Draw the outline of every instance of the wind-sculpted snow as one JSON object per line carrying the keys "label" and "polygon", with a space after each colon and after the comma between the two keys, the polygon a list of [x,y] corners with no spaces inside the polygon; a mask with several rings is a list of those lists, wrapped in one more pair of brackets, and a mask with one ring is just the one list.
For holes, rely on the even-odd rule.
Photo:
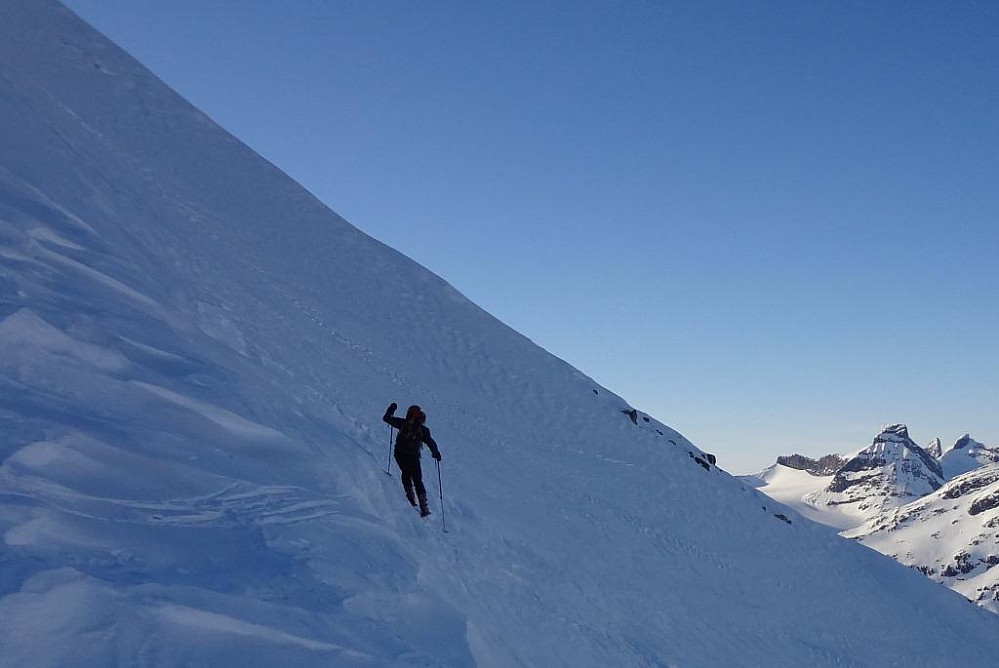
{"label": "wind-sculpted snow", "polygon": [[[986,666],[999,651],[999,621],[905,568],[810,523],[719,470],[681,435],[641,413],[632,423],[623,400],[495,320],[437,277],[350,226],[60,6],[47,0],[5,0],[0,32],[0,445],[0,664],[7,666],[878,666]],[[386,477],[389,431],[379,418],[389,401],[423,405],[443,453],[444,508],[435,497],[430,521],[417,518],[395,478]],[[436,498],[437,474],[425,458],[426,477]]]}

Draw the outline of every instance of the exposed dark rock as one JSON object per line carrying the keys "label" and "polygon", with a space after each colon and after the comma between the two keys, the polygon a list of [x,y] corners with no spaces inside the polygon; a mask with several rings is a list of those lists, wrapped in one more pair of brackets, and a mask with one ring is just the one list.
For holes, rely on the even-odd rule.
{"label": "exposed dark rock", "polygon": [[941,575],[945,577],[954,577],[960,574],[967,574],[976,568],[978,562],[972,564],[970,555],[963,551],[954,557],[954,565],[949,564],[941,571]]}
{"label": "exposed dark rock", "polygon": [[996,481],[997,477],[989,476],[976,476],[970,479],[962,480],[960,484],[951,487],[943,493],[943,497],[947,499],[952,499],[961,497],[969,492],[991,484]]}
{"label": "exposed dark rock", "polygon": [[781,520],[788,524],[792,524],[792,521],[783,514],[777,513],[773,514],[776,518]]}
{"label": "exposed dark rock", "polygon": [[994,508],[999,507],[999,492],[994,492],[991,494],[987,495],[975,500],[970,507],[969,514],[973,516]]}
{"label": "exposed dark rock", "polygon": [[955,561],[958,569],[962,574],[966,574],[973,570],[978,565],[971,563],[971,558],[969,554],[962,552],[955,557]]}
{"label": "exposed dark rock", "polygon": [[977,591],[981,592],[976,600],[980,602],[981,601],[992,600],[999,601],[999,584],[995,584],[990,586],[981,588]]}
{"label": "exposed dark rock", "polygon": [[710,471],[710,466],[709,462],[697,455],[690,451],[688,451],[688,455],[698,464],[700,465],[706,470]]}
{"label": "exposed dark rock", "polygon": [[781,456],[777,458],[777,463],[790,468],[807,471],[813,475],[822,476],[835,474],[840,468],[846,464],[848,460],[835,454],[826,455],[816,460],[800,454],[794,454],[787,456]]}
{"label": "exposed dark rock", "polygon": [[892,440],[906,440],[911,441],[907,431],[907,425],[900,423],[896,423],[894,424],[883,426],[881,433],[875,438],[875,443],[882,442],[886,442]]}
{"label": "exposed dark rock", "polygon": [[973,442],[969,434],[965,434],[965,435],[956,441],[952,449],[955,450],[960,450],[965,448]]}
{"label": "exposed dark rock", "polygon": [[637,425],[638,421],[638,411],[635,409],[621,409],[621,412],[629,416],[633,423]]}

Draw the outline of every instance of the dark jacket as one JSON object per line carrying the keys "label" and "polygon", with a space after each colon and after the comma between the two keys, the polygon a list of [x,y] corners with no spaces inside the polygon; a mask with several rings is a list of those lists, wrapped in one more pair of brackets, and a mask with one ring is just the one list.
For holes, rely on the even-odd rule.
{"label": "dark jacket", "polygon": [[439,449],[432,437],[430,431],[425,425],[416,422],[411,423],[404,418],[395,417],[393,408],[389,406],[382,420],[398,430],[395,445],[395,452],[403,454],[419,454],[422,443],[427,445],[435,457],[439,457]]}

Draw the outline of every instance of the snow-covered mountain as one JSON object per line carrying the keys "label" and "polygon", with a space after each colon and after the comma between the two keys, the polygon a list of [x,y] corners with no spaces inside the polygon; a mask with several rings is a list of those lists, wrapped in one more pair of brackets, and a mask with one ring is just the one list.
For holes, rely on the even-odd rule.
{"label": "snow-covered mountain", "polygon": [[966,434],[948,449],[943,450],[940,438],[936,438],[920,453],[909,437],[904,424],[885,426],[869,447],[850,456],[828,455],[816,460],[800,455],[780,456],[775,465],[758,474],[741,477],[744,481],[776,500],[792,507],[815,521],[842,529],[853,528],[885,509],[892,508],[930,493],[944,481],[986,465],[999,462],[999,449],[989,447],[976,441]]}
{"label": "snow-covered mountain", "polygon": [[897,507],[936,489],[944,482],[939,463],[910,439],[905,425],[894,424],[883,427],[870,446],[846,456],[831,454],[815,460],[799,455],[779,456],[777,464],[756,475],[742,477],[747,482],[772,498],[792,507],[810,519],[841,530],[855,527],[887,508]]}
{"label": "snow-covered mountain", "polygon": [[[178,96],[123,52],[52,0],[4,0],[0,34],[0,360],[0,666],[804,666],[987,666],[999,652],[999,619],[874,552],[833,535],[719,470],[681,435],[641,413],[629,420],[623,400],[482,311],[437,276],[358,231]],[[422,404],[444,456],[440,479],[427,459],[424,474],[436,498],[431,521],[421,520],[403,498],[398,478],[385,475],[390,434],[380,415],[392,401]]]}
{"label": "snow-covered mountain", "polygon": [[932,457],[939,460],[943,453],[942,442],[938,436],[930,442],[925,449],[928,454]]}
{"label": "snow-covered mountain", "polygon": [[999,613],[999,562],[999,464],[991,464],[958,476],[933,493],[900,508],[890,509],[874,517],[860,527],[844,532],[844,536],[852,538],[922,572],[932,579],[947,585],[991,611]]}
{"label": "snow-covered mountain", "polygon": [[905,424],[892,424],[884,427],[871,444],[848,460],[836,473],[825,488],[806,497],[805,502],[818,508],[828,507],[854,516],[858,523],[886,509],[898,507],[938,489],[944,481],[940,464],[910,439]]}
{"label": "snow-covered mountain", "polygon": [[973,439],[966,433],[939,457],[940,463],[945,479],[949,480],[980,467],[994,463],[999,462],[999,448],[991,448]]}
{"label": "snow-covered mountain", "polygon": [[[758,475],[742,477],[749,484],[814,521],[842,530],[842,535],[854,539],[913,568],[946,585],[993,612],[999,613],[999,569],[993,569],[999,559],[999,452],[965,436],[944,452],[936,438],[922,454],[915,450],[904,425],[892,425],[883,429],[871,446],[848,459],[832,476],[821,462],[835,462],[833,455],[815,461],[798,455],[778,458],[778,463]],[[930,489],[944,479],[952,481],[935,489]],[[933,467],[928,457],[937,460],[938,467]],[[911,502],[898,505],[903,499]]]}

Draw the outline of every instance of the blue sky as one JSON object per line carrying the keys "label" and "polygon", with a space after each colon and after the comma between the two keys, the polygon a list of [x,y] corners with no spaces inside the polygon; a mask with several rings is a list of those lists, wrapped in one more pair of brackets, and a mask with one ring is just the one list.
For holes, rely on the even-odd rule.
{"label": "blue sky", "polygon": [[984,2],[412,2],[68,0],[67,4],[138,58],[179,92],[357,226],[435,271],[490,312],[693,440],[733,473],[760,469],[782,453],[844,452],[867,445],[883,422],[907,422],[916,441],[955,440],[964,433],[998,446],[999,216],[999,4]]}

